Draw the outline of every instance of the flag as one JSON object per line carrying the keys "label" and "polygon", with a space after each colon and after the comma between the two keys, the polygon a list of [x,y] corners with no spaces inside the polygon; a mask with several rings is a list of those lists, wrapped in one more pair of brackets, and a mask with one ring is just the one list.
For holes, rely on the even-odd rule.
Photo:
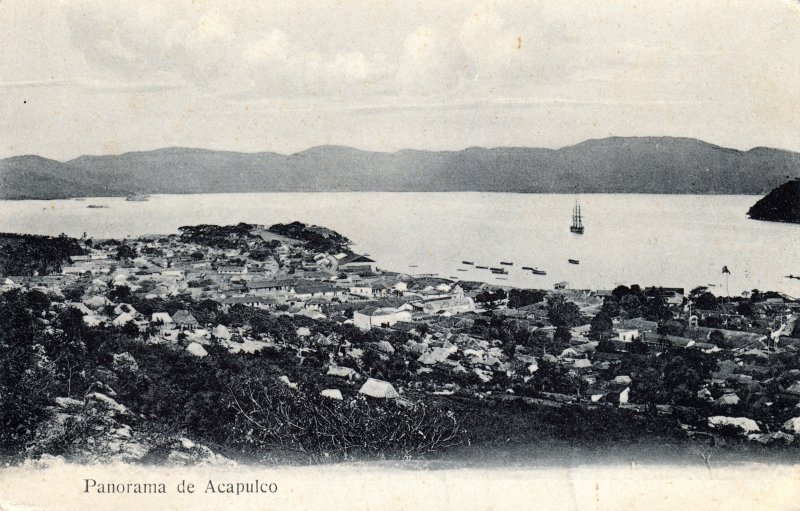
{"label": "flag", "polygon": [[730,274],[730,272],[727,266],[723,266],[722,270],[722,274]]}

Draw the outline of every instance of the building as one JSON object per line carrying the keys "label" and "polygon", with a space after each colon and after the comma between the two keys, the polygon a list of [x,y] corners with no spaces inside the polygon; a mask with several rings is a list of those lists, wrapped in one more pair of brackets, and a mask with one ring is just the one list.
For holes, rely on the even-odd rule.
{"label": "building", "polygon": [[176,326],[182,330],[187,329],[192,330],[198,327],[199,323],[192,314],[185,310],[178,310],[172,317],[173,321]]}
{"label": "building", "polygon": [[375,261],[366,256],[355,254],[349,254],[338,260],[338,269],[339,271],[363,274],[375,273],[376,267]]}
{"label": "building", "polygon": [[412,318],[411,312],[407,310],[403,310],[390,307],[376,308],[378,307],[368,307],[359,311],[355,311],[353,315],[353,322],[356,327],[362,330],[369,330],[374,327],[386,328],[391,326],[398,322],[411,322]]}
{"label": "building", "polygon": [[222,266],[218,268],[217,273],[225,275],[244,275],[248,273],[248,269],[247,264],[243,266]]}
{"label": "building", "polygon": [[415,304],[415,308],[419,309],[426,314],[457,314],[461,313],[472,312],[476,310],[475,302],[472,298],[466,297],[456,297],[439,300],[431,300]]}
{"label": "building", "polygon": [[248,307],[257,308],[265,310],[274,310],[278,302],[275,299],[266,297],[258,296],[248,295],[246,296],[242,296],[232,297],[224,300],[223,304],[230,306],[238,304],[244,305]]}
{"label": "building", "polygon": [[618,336],[618,340],[622,342],[632,342],[640,337],[639,329],[614,329]]}
{"label": "building", "polygon": [[283,292],[294,292],[294,288],[297,283],[297,279],[281,279],[283,280],[257,281],[251,281],[247,283],[247,288],[251,294],[259,295]]}
{"label": "building", "polygon": [[313,298],[322,298],[331,299],[340,297],[343,293],[343,290],[333,285],[320,283],[305,283],[294,286],[293,290],[296,300],[305,300]]}

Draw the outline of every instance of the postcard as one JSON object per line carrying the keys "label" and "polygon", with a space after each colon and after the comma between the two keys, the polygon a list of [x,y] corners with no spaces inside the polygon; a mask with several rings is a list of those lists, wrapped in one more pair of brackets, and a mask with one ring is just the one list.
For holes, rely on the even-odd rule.
{"label": "postcard", "polygon": [[0,510],[223,509],[517,509],[550,510],[796,509],[800,500],[800,177],[800,4],[793,1],[369,1],[5,0],[0,3],[0,387]]}

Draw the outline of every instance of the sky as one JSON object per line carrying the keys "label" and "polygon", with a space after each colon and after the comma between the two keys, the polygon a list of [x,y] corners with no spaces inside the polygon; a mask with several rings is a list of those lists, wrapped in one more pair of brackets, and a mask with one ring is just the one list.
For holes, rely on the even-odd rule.
{"label": "sky", "polygon": [[687,136],[738,149],[767,146],[800,151],[800,5],[796,0],[642,1],[483,1],[343,0],[290,2],[53,0],[0,0],[0,158],[31,153],[62,160],[85,154],[110,154],[172,146],[200,147],[219,150],[295,152],[327,143],[388,152],[405,148],[451,150],[474,146],[516,146],[559,147],[606,136]]}

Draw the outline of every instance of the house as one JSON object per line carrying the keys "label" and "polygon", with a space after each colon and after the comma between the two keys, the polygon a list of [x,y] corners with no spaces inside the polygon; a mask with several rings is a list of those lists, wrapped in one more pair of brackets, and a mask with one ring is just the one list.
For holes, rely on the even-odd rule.
{"label": "house", "polygon": [[375,273],[376,267],[375,261],[366,256],[355,254],[349,254],[338,260],[338,270],[344,272],[349,272],[361,274]]}
{"label": "house", "polygon": [[363,284],[356,286],[352,286],[348,288],[349,293],[353,295],[365,297],[373,297],[373,288],[369,285]]}
{"label": "house", "polygon": [[192,330],[198,327],[199,323],[192,314],[185,310],[179,310],[171,317],[175,325],[182,330],[187,329]]}
{"label": "house", "polygon": [[218,268],[217,273],[225,275],[244,275],[248,273],[248,269],[247,264],[243,266],[222,266]]}
{"label": "house", "polygon": [[330,284],[314,283],[303,283],[295,286],[293,290],[296,298],[299,300],[304,300],[314,298],[326,298],[330,299],[340,297],[344,292],[339,288]]}
{"label": "house", "polygon": [[244,296],[240,296],[227,298],[223,303],[229,306],[240,304],[244,305],[248,307],[257,308],[265,310],[274,310],[277,304],[277,300],[268,297],[249,295]]}
{"label": "house", "polygon": [[374,327],[389,327],[399,322],[411,322],[412,316],[408,310],[398,309],[390,307],[368,307],[359,311],[354,311],[353,318],[353,322],[356,327],[362,330],[369,330]]}
{"label": "house", "polygon": [[618,340],[622,342],[632,342],[640,337],[639,329],[614,329],[618,336]]}
{"label": "house", "polygon": [[476,310],[475,302],[472,298],[466,297],[459,298],[455,297],[453,298],[433,300],[418,303],[413,306],[426,314],[457,314],[461,313],[472,312]]}
{"label": "house", "polygon": [[297,280],[293,279],[284,279],[280,280],[272,280],[268,281],[264,280],[258,281],[251,281],[247,283],[247,288],[251,294],[260,295],[281,292],[294,292],[294,287],[297,283]]}
{"label": "house", "polygon": [[172,317],[168,313],[164,312],[156,312],[151,315],[151,323],[160,325],[162,329],[167,329],[172,327],[173,323]]}

